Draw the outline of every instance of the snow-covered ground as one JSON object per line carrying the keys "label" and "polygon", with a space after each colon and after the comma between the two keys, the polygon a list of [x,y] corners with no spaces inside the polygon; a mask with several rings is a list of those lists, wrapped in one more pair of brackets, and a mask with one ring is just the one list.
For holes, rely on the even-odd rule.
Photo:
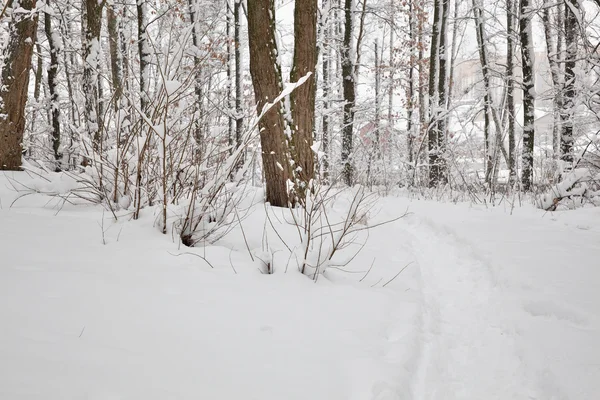
{"label": "snow-covered ground", "polygon": [[[261,399],[385,400],[400,399],[597,399],[600,392],[600,208],[548,213],[526,206],[512,208],[506,201],[495,207],[410,200],[402,197],[385,197],[367,225],[401,215],[408,206],[411,214],[393,223],[373,229],[363,250],[344,271],[331,269],[315,283],[292,267],[276,264],[273,276],[260,273],[258,261],[251,262],[240,228],[212,246],[188,249],[152,228],[154,217],[149,210],[136,222],[124,216],[117,222],[98,206],[66,204],[58,213],[56,201],[38,194],[24,197],[10,207],[17,194],[11,190],[7,176],[22,181],[30,180],[24,173],[0,175],[0,399],[95,399]],[[258,251],[263,246],[264,206],[257,204],[242,222],[249,249]]]}

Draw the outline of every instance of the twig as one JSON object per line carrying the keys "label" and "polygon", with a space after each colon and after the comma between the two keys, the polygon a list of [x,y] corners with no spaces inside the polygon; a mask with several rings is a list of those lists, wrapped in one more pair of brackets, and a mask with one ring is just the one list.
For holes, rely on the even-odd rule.
{"label": "twig", "polygon": [[382,286],[383,287],[384,287],[390,283],[398,277],[404,270],[410,266],[413,262],[411,261],[404,267],[391,279]]}
{"label": "twig", "polygon": [[374,265],[376,258],[374,258],[372,262],[370,267],[363,277],[358,281],[361,282],[365,279],[372,269]]}
{"label": "twig", "polygon": [[214,269],[214,266],[204,257],[198,254],[189,252],[182,253],[178,254],[173,254],[175,253],[167,252],[171,255],[178,257],[178,256],[187,255],[192,255],[202,259],[204,261],[213,269]]}

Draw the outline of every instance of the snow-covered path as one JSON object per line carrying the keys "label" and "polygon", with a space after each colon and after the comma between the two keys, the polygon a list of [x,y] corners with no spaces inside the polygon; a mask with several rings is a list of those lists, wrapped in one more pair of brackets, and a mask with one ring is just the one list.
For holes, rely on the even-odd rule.
{"label": "snow-covered path", "polygon": [[600,220],[597,210],[581,210],[572,215],[547,215],[531,210],[510,216],[500,210],[466,209],[453,205],[413,203],[412,208],[415,213],[407,219],[406,229],[412,238],[411,243],[421,272],[423,303],[422,351],[419,371],[413,387],[413,399],[595,399],[600,389],[600,347],[597,342],[600,335],[600,300],[595,292],[600,285],[600,229],[592,223]]}

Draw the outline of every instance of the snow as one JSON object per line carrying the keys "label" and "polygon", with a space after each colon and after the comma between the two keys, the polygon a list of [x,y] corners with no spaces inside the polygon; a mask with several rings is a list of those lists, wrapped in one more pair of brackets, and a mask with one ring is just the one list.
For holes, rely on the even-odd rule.
{"label": "snow", "polygon": [[[593,399],[600,390],[600,293],[600,208],[587,208],[550,213],[525,204],[513,207],[505,200],[494,208],[465,203],[451,204],[387,196],[364,219],[368,227],[402,214],[407,207],[411,214],[393,223],[373,228],[364,248],[343,271],[331,267],[315,283],[291,264],[286,269],[283,247],[272,234],[266,235],[265,209],[259,189],[246,198],[241,222],[250,252],[274,264],[274,275],[261,274],[262,260],[252,261],[239,227],[214,244],[193,248],[180,247],[171,235],[161,235],[154,226],[155,213],[147,208],[139,221],[130,221],[124,211],[117,222],[99,206],[62,204],[56,199],[34,193],[17,200],[8,177],[12,177],[30,187],[56,194],[73,188],[74,182],[57,173],[48,183],[24,173],[0,173],[0,398],[13,399],[324,399],[356,400],[429,399]],[[287,238],[295,230],[284,222],[282,210],[270,209],[272,220]],[[347,192],[337,195],[332,214],[352,204]]]}

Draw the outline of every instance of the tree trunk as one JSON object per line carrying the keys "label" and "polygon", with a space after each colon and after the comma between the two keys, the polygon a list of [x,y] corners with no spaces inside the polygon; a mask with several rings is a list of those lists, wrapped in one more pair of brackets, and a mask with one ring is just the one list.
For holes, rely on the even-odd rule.
{"label": "tree trunk", "polygon": [[515,0],[506,0],[507,16],[507,59],[506,70],[507,92],[507,98],[506,103],[508,119],[509,162],[508,160],[509,168],[510,182],[513,183],[517,181],[516,161],[515,124],[516,113],[515,113],[514,90],[515,89],[514,74],[515,42],[516,35],[515,28],[515,15],[517,11],[515,7]]}
{"label": "tree trunk", "polygon": [[314,155],[312,150],[315,115],[316,81],[317,47],[317,22],[318,4],[317,0],[296,0],[294,12],[294,50],[293,65],[290,77],[290,82],[296,82],[311,72],[310,78],[290,95],[292,120],[292,155],[294,159],[294,165],[297,188],[301,195],[314,177]]}
{"label": "tree trunk", "polygon": [[13,13],[9,26],[10,39],[3,53],[4,63],[2,70],[2,84],[0,90],[0,170],[20,170],[22,163],[22,144],[25,126],[25,107],[28,95],[29,71],[31,64],[34,44],[36,40],[36,34],[38,18],[38,13],[28,14],[36,5],[36,0],[21,0],[19,6],[29,12],[27,13]]}
{"label": "tree trunk", "polygon": [[226,0],[226,59],[226,93],[227,91],[226,97],[228,124],[228,137],[229,153],[232,154],[234,149],[235,137],[235,118],[233,114],[235,107],[232,91],[234,86],[233,82],[234,78],[232,68],[232,63],[235,57],[232,54],[234,50],[235,42],[231,40],[232,17],[233,11],[228,0]]}
{"label": "tree trunk", "polygon": [[578,20],[579,8],[577,0],[565,0],[565,17],[564,21],[565,33],[565,46],[566,54],[564,78],[564,103],[561,118],[564,128],[562,132],[560,143],[561,151],[561,159],[568,164],[572,164],[574,159],[573,150],[574,141],[573,130],[573,119],[575,108],[575,71],[577,55],[578,39]]}
{"label": "tree trunk", "polygon": [[523,79],[523,111],[524,115],[523,130],[522,169],[522,173],[521,180],[524,190],[528,191],[532,189],[533,185],[533,158],[535,131],[534,123],[535,119],[534,109],[535,103],[534,68],[533,70],[534,61],[531,20],[533,13],[531,7],[530,0],[520,0],[519,38],[520,36]]}
{"label": "tree trunk", "polygon": [[[275,11],[274,0],[253,0],[248,3],[248,28],[250,55],[250,71],[254,88],[257,113],[260,117],[265,105],[275,100],[282,91],[281,73],[275,36]],[[289,200],[287,183],[291,177],[290,162],[286,135],[284,133],[284,121],[282,113],[282,104],[279,103],[270,108],[262,117],[259,123],[261,141],[263,168],[266,181],[266,201],[275,206],[283,207],[288,206]]]}
{"label": "tree trunk", "polygon": [[236,148],[240,146],[242,140],[244,119],[243,116],[243,110],[242,106],[243,102],[242,66],[241,53],[241,43],[240,38],[241,34],[240,21],[241,0],[235,0],[234,9],[234,22],[235,62],[236,77],[235,78],[235,93],[236,129]]}
{"label": "tree trunk", "polygon": [[447,182],[446,170],[444,157],[445,147],[445,87],[446,83],[445,62],[446,20],[447,20],[448,0],[434,0],[434,18],[431,44],[429,82],[430,122],[428,136],[429,164],[429,186],[434,187]]}
{"label": "tree trunk", "polygon": [[[149,75],[150,51],[146,31],[146,19],[147,21],[145,2],[141,0],[136,1],[137,17],[137,29],[138,49],[140,68],[139,74],[140,90],[140,107],[143,114],[148,112],[149,95],[148,91]],[[87,0],[91,2],[95,0]],[[193,46],[197,46],[195,42]],[[192,35],[195,39],[195,34]]]}
{"label": "tree trunk", "polygon": [[[61,132],[60,125],[60,106],[58,100],[58,87],[57,76],[59,64],[58,54],[59,50],[59,45],[56,41],[56,36],[52,29],[52,18],[50,14],[46,12],[44,17],[45,28],[45,32],[48,42],[50,53],[50,64],[47,71],[51,113],[52,139],[52,145],[54,156],[56,163],[56,171],[60,170],[60,158],[61,160],[60,145]],[[51,7],[50,0],[46,0],[47,7]]]}
{"label": "tree trunk", "polygon": [[350,186],[353,184],[353,164],[352,160],[353,144],[353,126],[355,110],[355,88],[354,65],[352,58],[353,9],[353,0],[345,0],[345,25],[342,56],[342,70],[344,107],[343,116],[343,122],[342,145],[341,158],[343,165],[343,177],[346,184]]}
{"label": "tree trunk", "polygon": [[119,23],[114,4],[109,4],[107,8],[107,25],[109,36],[109,47],[112,82],[114,93],[113,97],[115,110],[118,109],[123,91],[123,76],[121,66],[121,59],[119,41]]}
{"label": "tree trunk", "polygon": [[92,141],[94,151],[99,151],[102,143],[100,124],[100,115],[98,85],[98,71],[100,64],[99,60],[101,48],[100,43],[102,12],[104,1],[100,2],[97,0],[83,0],[82,29],[84,33],[83,50],[84,67],[83,80],[83,87],[85,98],[85,106],[87,131]]}
{"label": "tree trunk", "polygon": [[[329,109],[330,103],[329,99],[330,91],[330,57],[331,53],[330,48],[330,26],[328,15],[322,14],[323,24],[323,34],[322,55],[323,59],[322,68],[322,84],[323,102],[322,125],[322,150],[324,154],[321,160],[323,183],[328,184],[329,182],[329,143],[330,139],[329,124]],[[323,13],[330,12],[327,3],[328,0],[323,0]]]}
{"label": "tree trunk", "polygon": [[409,166],[411,166],[413,161],[414,148],[414,140],[416,136],[414,132],[414,125],[413,121],[415,89],[414,81],[415,69],[415,64],[418,56],[415,54],[417,38],[415,19],[416,18],[414,6],[414,0],[410,0],[408,4],[409,32],[409,43],[410,49],[409,59],[408,84],[406,96],[407,98],[407,149]]}
{"label": "tree trunk", "polygon": [[476,30],[476,35],[483,78],[484,88],[484,133],[485,175],[485,181],[491,188],[492,182],[492,176],[494,164],[491,147],[492,142],[490,133],[492,104],[489,64],[486,39],[483,22],[482,9],[477,0],[473,0],[473,7],[474,19]]}

